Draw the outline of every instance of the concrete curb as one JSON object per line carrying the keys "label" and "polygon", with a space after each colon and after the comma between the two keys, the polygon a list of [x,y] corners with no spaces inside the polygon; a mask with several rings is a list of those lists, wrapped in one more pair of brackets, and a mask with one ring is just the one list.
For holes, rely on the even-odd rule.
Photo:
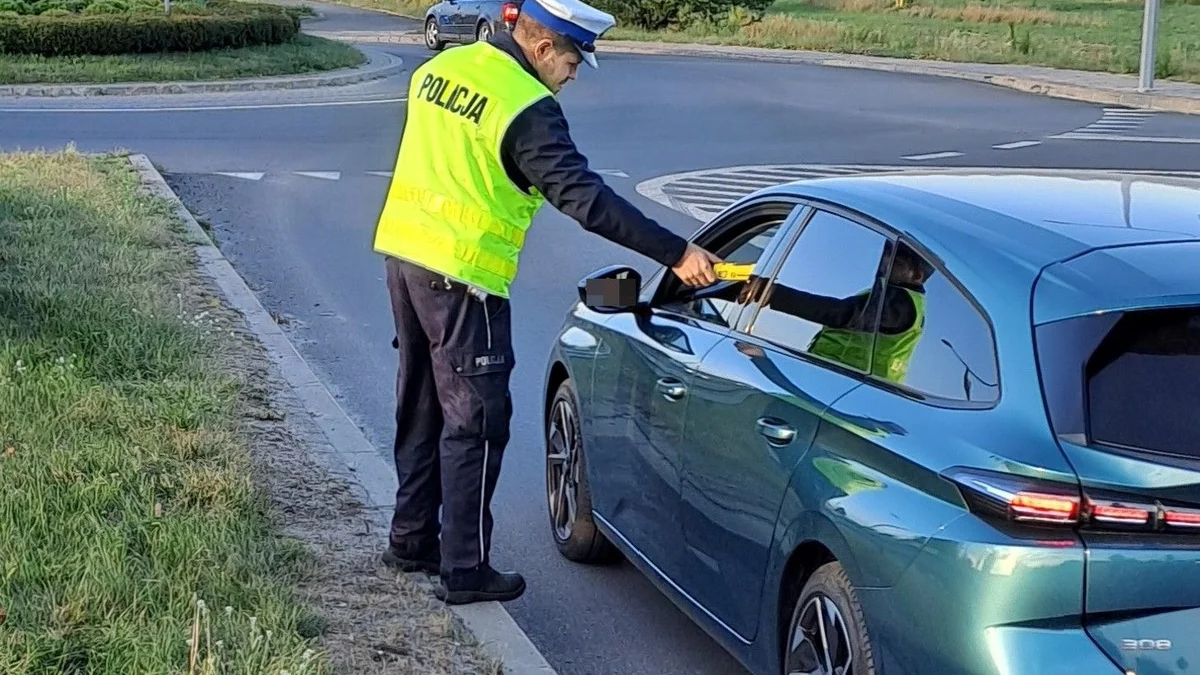
{"label": "concrete curb", "polygon": [[403,72],[404,62],[399,56],[376,50],[361,49],[369,59],[365,65],[312,75],[286,76],[199,82],[164,82],[93,84],[65,84],[61,85],[39,84],[0,86],[0,97],[83,97],[221,93],[345,86],[393,76]]}
{"label": "concrete curb", "polygon": [[[332,471],[348,479],[365,498],[364,503],[374,515],[381,531],[386,531],[389,510],[393,502],[394,488],[389,478],[395,472],[352,421],[311,369],[244,281],[203,230],[145,154],[129,155],[129,162],[139,173],[146,188],[153,194],[167,200],[185,225],[190,241],[194,243],[203,270],[218,286],[225,297],[244,317],[249,328],[264,347],[288,383],[335,450],[335,454],[320,456]],[[504,663],[504,675],[557,675],[554,670],[504,608],[496,602],[450,607],[489,652]]]}
{"label": "concrete curb", "polygon": [[327,39],[353,43],[370,44],[417,45],[424,45],[423,35],[418,32],[384,31],[331,31],[309,30],[306,34]]}
{"label": "concrete curb", "polygon": [[[1127,89],[1059,81],[1046,77],[1012,75],[999,72],[988,72],[984,69],[1000,70],[1006,66],[989,64],[963,64],[780,49],[677,43],[602,40],[598,53],[662,56],[719,58],[765,62],[828,66],[951,78],[993,85],[1033,94],[1106,105],[1117,105],[1158,111],[1200,115],[1200,97],[1178,96],[1167,93],[1138,93],[1131,87]],[[424,44],[420,33],[390,32],[312,31],[311,34],[332,39],[364,43],[415,45]],[[1053,75],[1091,77],[1128,77],[1107,73],[1084,73],[1046,68]],[[1179,87],[1187,85],[1171,82],[1159,82],[1160,86]],[[963,65],[980,67],[980,71],[964,69]]]}

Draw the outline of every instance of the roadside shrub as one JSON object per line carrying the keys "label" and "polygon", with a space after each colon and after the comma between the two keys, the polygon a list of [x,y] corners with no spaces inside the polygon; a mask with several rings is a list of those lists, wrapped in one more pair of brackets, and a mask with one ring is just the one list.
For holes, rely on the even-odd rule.
{"label": "roadside shrub", "polygon": [[[100,0],[90,4],[84,9],[83,13],[88,15],[107,14],[120,14],[128,12],[129,8],[125,3],[120,0]],[[44,11],[40,16],[45,16]]]}
{"label": "roadside shrub", "polygon": [[97,0],[87,6],[82,13],[0,16],[0,53],[53,56],[102,55],[163,52],[190,52],[284,43],[295,37],[300,29],[299,15],[274,5],[254,4],[240,1],[209,3],[201,9],[190,7],[174,11],[170,14],[148,12],[148,6],[135,3],[133,12],[125,0]]}
{"label": "roadside shrub", "polygon": [[618,18],[619,25],[654,30],[685,27],[696,22],[724,22],[735,16],[742,20],[749,17],[760,18],[775,0],[595,0],[594,5]]}

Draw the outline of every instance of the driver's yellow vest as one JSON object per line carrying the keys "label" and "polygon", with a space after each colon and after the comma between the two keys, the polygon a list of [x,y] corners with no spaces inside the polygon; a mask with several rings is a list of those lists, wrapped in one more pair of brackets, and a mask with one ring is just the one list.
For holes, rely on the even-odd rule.
{"label": "driver's yellow vest", "polygon": [[[924,331],[926,302],[924,294],[908,289],[904,289],[912,299],[916,310],[916,317],[911,327],[901,333],[890,335],[877,331],[873,333],[850,329],[823,328],[815,337],[810,345],[809,352],[866,372],[869,362],[871,374],[896,383],[902,383],[907,375],[909,362]],[[871,354],[872,339],[874,342],[874,359]]]}
{"label": "driver's yellow vest", "polygon": [[501,142],[511,122],[522,110],[553,93],[511,57],[483,41],[445,51],[415,70],[410,83],[405,127],[387,198],[376,228],[374,248],[377,252],[403,259],[507,299],[529,226],[545,198],[534,190],[532,195],[519,189],[506,174],[500,155]]}

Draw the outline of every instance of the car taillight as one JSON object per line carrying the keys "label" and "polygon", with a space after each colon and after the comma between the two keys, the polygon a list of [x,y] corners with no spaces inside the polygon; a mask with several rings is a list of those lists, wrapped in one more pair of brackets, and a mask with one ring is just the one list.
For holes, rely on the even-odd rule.
{"label": "car taillight", "polygon": [[1127,526],[1147,526],[1154,520],[1154,506],[1131,506],[1123,503],[1113,502],[1096,502],[1088,498],[1086,504],[1086,512],[1091,521],[1098,523]]}
{"label": "car taillight", "polygon": [[943,474],[958,486],[969,508],[977,514],[1014,523],[1071,527],[1084,529],[1129,532],[1148,532],[1200,530],[1200,510],[1166,505],[1144,498],[1098,492],[1091,494],[1075,485],[1041,480],[1012,475],[972,469],[954,469]]}
{"label": "car taillight", "polygon": [[1073,491],[1068,486],[1058,486],[995,473],[963,469],[949,472],[946,476],[957,484],[969,506],[974,512],[1018,523],[1072,524],[1078,521],[1082,501],[1077,489]]}
{"label": "car taillight", "polygon": [[1181,509],[1167,508],[1164,513],[1164,519],[1167,525],[1181,528],[1200,529],[1200,511],[1188,509]]}
{"label": "car taillight", "polygon": [[1011,496],[1008,507],[1013,519],[1022,522],[1071,523],[1077,520],[1080,506],[1077,498],[1023,491]]}
{"label": "car taillight", "polygon": [[517,5],[510,3],[506,3],[502,9],[502,15],[504,22],[513,23],[518,19],[519,11]]}

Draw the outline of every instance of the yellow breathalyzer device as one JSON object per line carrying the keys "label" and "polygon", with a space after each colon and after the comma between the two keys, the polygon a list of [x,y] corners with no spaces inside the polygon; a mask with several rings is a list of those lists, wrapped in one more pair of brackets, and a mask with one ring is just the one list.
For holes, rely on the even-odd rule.
{"label": "yellow breathalyzer device", "polygon": [[713,265],[714,272],[719,280],[728,281],[745,281],[749,279],[752,273],[754,267],[754,263],[726,263],[722,262]]}

